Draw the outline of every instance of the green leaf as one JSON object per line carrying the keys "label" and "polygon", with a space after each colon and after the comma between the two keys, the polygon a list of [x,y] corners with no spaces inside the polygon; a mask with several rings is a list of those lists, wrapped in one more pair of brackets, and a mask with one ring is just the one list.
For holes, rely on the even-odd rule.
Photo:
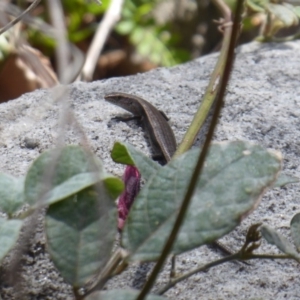
{"label": "green leaf", "polygon": [[137,7],[138,4],[132,1],[126,1],[125,4],[127,4],[123,7],[122,12],[122,19],[125,19],[134,20],[134,22],[136,22],[135,17],[135,15]]}
{"label": "green leaf", "polygon": [[153,16],[153,11],[158,3],[157,1],[152,2],[146,1],[139,2],[131,1],[126,1],[122,13],[122,19],[116,27],[117,31],[122,35],[129,35],[129,39],[139,53],[154,63],[166,66],[171,66],[186,61],[191,58],[189,52],[182,49],[180,49],[180,42],[182,41],[182,37],[177,34],[174,30],[174,26],[169,22],[162,24],[157,24],[157,20]]}
{"label": "green leaf", "polygon": [[291,243],[283,236],[270,227],[266,225],[262,225],[260,229],[263,237],[267,240],[268,243],[277,246],[278,249],[284,253],[289,255],[295,259],[299,262],[300,262],[300,257],[296,251]]}
{"label": "green leaf", "polygon": [[280,173],[278,177],[273,185],[273,187],[282,187],[288,184],[294,183],[298,183],[300,180],[298,177],[294,176],[287,175]]}
{"label": "green leaf", "polygon": [[91,13],[95,15],[100,15],[98,14],[103,13],[108,9],[110,2],[109,0],[96,0],[94,1],[90,1],[91,3],[87,6],[86,11]]}
{"label": "green leaf", "polygon": [[[141,292],[136,290],[131,290],[121,289],[121,290],[99,291],[92,294],[87,297],[86,300],[135,300],[139,294]],[[144,298],[147,300],[167,300],[167,298],[162,296],[154,295],[148,295]]]}
{"label": "green leaf", "polygon": [[21,220],[8,220],[1,218],[0,219],[0,246],[1,244],[0,251],[0,262],[15,245],[19,236],[19,234],[21,230],[22,224],[23,224]]}
{"label": "green leaf", "polygon": [[125,21],[121,21],[117,24],[116,29],[119,34],[124,35],[131,33],[131,32],[134,28],[135,27],[135,23],[130,20],[123,20]]}
{"label": "green leaf", "polygon": [[161,29],[154,26],[149,26],[144,28],[142,37],[136,34],[131,36],[132,40],[140,54],[148,58],[153,62],[157,64],[160,64],[164,66],[172,66],[176,64],[175,58],[172,53],[169,49],[168,42],[171,38],[170,33],[165,30],[159,30]]}
{"label": "green leaf", "polygon": [[[198,183],[183,225],[173,249],[173,254],[178,254],[211,242],[223,236],[235,228],[245,216],[251,212],[258,204],[265,189],[273,183],[281,167],[281,156],[277,153],[266,150],[260,146],[245,142],[228,142],[211,145],[205,164],[202,175]],[[156,260],[159,256],[163,246],[171,230],[186,191],[200,150],[196,149],[188,152],[159,170],[148,181],[133,204],[124,228],[122,238],[122,244],[131,254],[131,260]]]}
{"label": "green leaf", "polygon": [[141,152],[137,150],[129,144],[125,143],[116,142],[113,148],[112,153],[112,158],[115,162],[130,165],[136,166],[144,179],[147,180],[156,172],[161,169],[161,166],[145,155]]}
{"label": "green leaf", "polygon": [[78,174],[67,180],[62,184],[54,188],[45,196],[45,200],[44,204],[48,205],[64,199],[90,186],[95,184],[101,180],[103,180],[105,186],[113,199],[115,199],[120,195],[124,188],[124,183],[119,179],[110,175],[99,177],[99,174],[95,173],[84,173],[82,174]]}
{"label": "green leaf", "polygon": [[300,18],[300,6],[295,6],[297,7],[294,7],[293,11],[294,11],[298,18]]}
{"label": "green leaf", "polygon": [[124,185],[123,181],[118,178],[108,175],[107,177],[103,179],[104,184],[106,188],[107,194],[108,192],[112,199],[116,199],[122,192],[124,189]]}
{"label": "green leaf", "polygon": [[140,0],[140,2],[138,6],[138,10],[137,8],[136,14],[138,19],[146,19],[149,14],[151,14],[153,10],[155,2],[150,1],[143,1],[143,3],[142,4]]}
{"label": "green leaf", "polygon": [[101,180],[100,179],[99,174],[95,173],[83,173],[74,176],[67,180],[61,184],[53,188],[50,192],[46,194],[44,199],[43,200],[43,204],[48,205],[52,204],[58,201],[60,201],[75,194],[88,187],[96,183]]}
{"label": "green leaf", "polygon": [[258,12],[265,12],[266,8],[266,5],[271,1],[267,0],[247,0],[247,4],[253,11]]}
{"label": "green leaf", "polygon": [[134,162],[133,162],[132,158],[127,149],[127,145],[119,142],[116,142],[113,147],[111,154],[112,159],[117,163],[125,164],[126,165],[130,165],[134,166]]}
{"label": "green leaf", "polygon": [[52,260],[64,278],[75,287],[80,287],[100,269],[104,266],[110,257],[115,238],[117,225],[117,219],[116,208],[112,198],[106,193],[106,189],[103,185],[99,184],[95,187],[90,187],[69,198],[51,205],[48,210],[46,216],[46,232],[48,249]]}
{"label": "green leaf", "polygon": [[135,27],[133,31],[131,33],[130,38],[131,36],[131,41],[135,44],[137,45],[138,44],[143,40],[145,31],[143,31],[145,30],[139,27]]}
{"label": "green leaf", "polygon": [[69,33],[69,40],[74,43],[78,43],[86,39],[92,35],[94,31],[92,27],[91,27],[81,30],[77,29],[76,31],[72,32]]}
{"label": "green leaf", "polygon": [[6,174],[0,173],[0,210],[4,213],[6,213],[9,217],[24,205],[23,188],[24,190],[24,179],[22,178],[16,178]]}
{"label": "green leaf", "polygon": [[11,30],[7,30],[7,31],[0,35],[0,64],[1,68],[2,63],[5,63],[6,59],[15,52],[14,48],[10,40]]}
{"label": "green leaf", "polygon": [[40,155],[32,164],[26,176],[25,183],[25,202],[33,205],[35,204],[40,205],[39,200],[43,200],[46,205],[61,200],[86,188],[101,180],[104,176],[101,163],[93,154],[87,152],[82,148],[78,146],[67,146],[59,150],[53,150],[47,151]]}
{"label": "green leaf", "polygon": [[290,224],[291,228],[291,234],[294,241],[294,243],[298,252],[300,251],[300,213],[297,213],[292,219]]}

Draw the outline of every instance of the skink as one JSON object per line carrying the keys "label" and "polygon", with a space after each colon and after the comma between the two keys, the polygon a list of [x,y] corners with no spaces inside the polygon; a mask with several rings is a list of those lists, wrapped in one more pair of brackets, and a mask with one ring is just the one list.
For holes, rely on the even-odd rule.
{"label": "skink", "polygon": [[150,137],[151,143],[156,155],[159,154],[165,158],[166,162],[170,161],[176,149],[176,140],[173,131],[167,121],[167,117],[163,113],[158,110],[151,104],[145,100],[137,96],[132,95],[124,93],[112,93],[105,96],[105,100],[111,103],[121,107],[126,110],[130,112],[135,116],[141,118],[144,125]]}
{"label": "skink", "polygon": [[[154,149],[158,154],[162,154],[166,161],[166,162],[170,161],[172,156],[176,149],[176,140],[173,132],[170,126],[167,121],[167,117],[163,113],[158,110],[151,104],[145,100],[139,97],[130,94],[122,93],[116,92],[118,93],[112,93],[105,95],[105,100],[111,103],[121,107],[126,110],[132,113],[134,116],[142,118],[144,125],[150,136],[151,142]],[[227,254],[233,254],[233,252],[227,247],[218,241],[213,242],[214,246],[215,245]]]}

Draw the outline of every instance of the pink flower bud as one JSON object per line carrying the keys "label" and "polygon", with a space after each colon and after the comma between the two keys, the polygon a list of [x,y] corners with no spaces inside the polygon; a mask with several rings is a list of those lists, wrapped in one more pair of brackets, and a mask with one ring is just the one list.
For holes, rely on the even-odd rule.
{"label": "pink flower bud", "polygon": [[124,185],[125,183],[125,189],[119,198],[118,205],[118,229],[121,230],[123,229],[125,221],[129,212],[130,208],[133,203],[133,202],[140,190],[140,184],[141,176],[137,168],[133,166],[128,165],[125,170],[123,177]]}

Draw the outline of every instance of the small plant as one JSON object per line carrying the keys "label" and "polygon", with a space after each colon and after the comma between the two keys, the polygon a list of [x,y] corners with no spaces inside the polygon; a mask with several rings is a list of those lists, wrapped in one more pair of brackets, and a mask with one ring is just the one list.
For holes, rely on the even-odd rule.
{"label": "small plant", "polygon": [[180,49],[177,45],[181,38],[176,32],[172,31],[170,22],[165,24],[159,24],[154,17],[154,11],[159,2],[160,1],[149,1],[137,0],[139,1],[126,0],[122,15],[122,20],[117,24],[116,31],[122,35],[128,35],[131,43],[135,46],[138,53],[144,57],[147,57],[149,60],[158,65],[171,66],[190,60],[190,55],[186,49]]}
{"label": "small plant", "polygon": [[[117,213],[114,201],[123,189],[123,182],[105,172],[100,161],[90,153],[77,146],[67,146],[58,150],[51,150],[42,154],[33,162],[24,179],[17,179],[4,174],[0,175],[1,211],[7,214],[7,218],[1,218],[1,260],[15,244],[23,223],[23,219],[40,207],[48,207],[45,219],[45,229],[47,240],[47,249],[60,274],[73,286],[74,294],[80,299],[90,292],[103,286],[104,282],[116,272],[116,268],[122,269],[133,261],[156,261],[173,225],[182,198],[187,188],[199,150],[195,148],[162,167],[129,145],[116,143],[112,155],[116,161],[129,165],[136,165],[146,182],[133,205],[128,216],[123,230],[121,244],[126,251],[111,253],[117,230]],[[273,184],[281,167],[281,159],[280,154],[246,142],[226,142],[211,145],[202,176],[198,181],[197,186],[184,223],[175,244],[172,249],[172,254],[179,254],[216,240],[234,229],[246,215],[256,207],[265,188]],[[107,299],[121,299],[123,291],[96,292],[100,296],[106,294]],[[240,253],[227,259],[250,259],[253,255],[248,251],[246,255]],[[29,205],[28,209],[17,217],[16,213],[25,204]],[[116,265],[112,264],[111,255],[119,255]],[[129,292],[129,299],[134,299],[137,292]],[[290,251],[288,256],[298,259],[298,255]],[[108,267],[110,274],[102,274]],[[90,285],[91,278],[98,279]],[[161,299],[154,296],[148,299]],[[265,226],[262,234],[266,236]]]}
{"label": "small plant", "polygon": [[[23,224],[23,220],[36,210],[42,207],[48,207],[45,220],[48,249],[54,262],[61,271],[63,276],[75,287],[82,285],[93,269],[95,271],[105,264],[109,257],[114,240],[116,217],[116,209],[113,201],[123,189],[123,183],[118,179],[104,172],[100,162],[96,157],[77,146],[67,146],[62,149],[48,151],[42,154],[35,160],[24,178],[18,179],[4,174],[0,175],[0,209],[8,218],[1,218],[1,260],[14,245],[17,239]],[[25,212],[18,212],[25,203],[28,207]]]}
{"label": "small plant", "polygon": [[[238,1],[235,20],[231,29],[231,19],[226,12],[221,28],[224,32],[224,40],[220,57],[202,103],[208,100],[210,104],[217,103],[206,140],[201,149],[189,149],[199,129],[189,132],[172,159],[167,165],[161,166],[129,145],[116,142],[111,154],[114,161],[128,166],[125,175],[125,193],[119,204],[118,210],[114,202],[124,189],[124,185],[121,180],[106,173],[100,160],[87,150],[78,146],[66,146],[44,152],[33,162],[24,178],[17,178],[4,174],[0,174],[0,209],[3,215],[0,219],[0,261],[2,261],[9,251],[15,246],[25,220],[41,208],[46,208],[45,221],[45,232],[47,240],[47,249],[55,266],[63,277],[72,287],[76,299],[144,299],[146,293],[148,300],[166,299],[162,295],[178,282],[196,273],[225,262],[237,259],[243,260],[265,258],[294,259],[299,262],[300,256],[297,251],[300,245],[300,215],[296,214],[291,222],[291,230],[296,248],[281,235],[266,225],[256,224],[250,227],[244,245],[238,252],[221,259],[202,265],[187,273],[173,278],[153,296],[148,294],[158,272],[168,254],[177,255],[215,241],[231,231],[248,215],[257,207],[262,196],[267,189],[275,185],[283,185],[295,179],[280,175],[282,160],[280,152],[265,149],[259,145],[242,141],[211,143],[214,130],[220,111],[233,60],[234,48],[239,29],[242,1]],[[158,261],[143,291],[125,290],[101,291],[108,279],[123,271],[132,262]],[[268,254],[258,255],[253,252],[259,248],[261,237],[278,247],[285,255],[274,255]],[[122,231],[120,239],[121,248],[113,249],[118,229]],[[146,182],[139,193],[140,174]]]}

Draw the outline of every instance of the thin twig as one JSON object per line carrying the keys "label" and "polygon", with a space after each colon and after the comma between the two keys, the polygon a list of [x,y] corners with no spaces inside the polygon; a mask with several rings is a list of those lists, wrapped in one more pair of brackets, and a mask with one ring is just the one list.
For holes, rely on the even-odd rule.
{"label": "thin twig", "polygon": [[67,39],[67,31],[65,25],[63,9],[61,2],[58,0],[47,0],[47,4],[52,25],[55,29],[56,41],[56,45],[55,49],[56,55],[56,64],[57,72],[59,80],[62,84],[66,84],[70,82],[67,77],[66,73],[70,60],[69,47]]}
{"label": "thin twig", "polygon": [[[239,259],[241,259],[241,255],[238,251],[238,253],[223,258],[204,265],[196,268],[183,275],[171,280],[169,283],[158,291],[157,290],[157,294],[161,295],[163,294],[178,283],[188,278],[197,273],[205,271],[213,267],[224,263],[233,261]],[[254,259],[292,259],[292,257],[288,255],[278,255],[258,254],[252,254],[247,257],[247,260]]]}
{"label": "thin twig", "polygon": [[[295,258],[289,255],[279,255],[263,254],[251,254],[251,255],[246,257],[247,260],[254,259],[293,259]],[[296,258],[295,260],[297,261]]]}
{"label": "thin twig", "polygon": [[155,293],[156,294],[162,295],[163,294],[178,283],[188,278],[197,273],[205,271],[213,267],[224,263],[233,261],[237,259],[239,259],[239,253],[228,256],[227,256],[212,262],[196,268],[192,270],[185,274],[175,278],[175,279],[170,280],[170,282],[165,286]]}
{"label": "thin twig", "polygon": [[102,21],[99,25],[95,34],[93,40],[89,49],[86,56],[86,60],[82,69],[81,75],[80,76],[80,80],[91,81],[92,79],[96,64],[102,50],[105,42],[109,34],[115,25],[119,21],[121,14],[121,9],[125,0],[112,0],[112,1],[107,11],[104,16]]}
{"label": "thin twig", "polygon": [[41,0],[35,0],[29,7],[13,20],[7,24],[1,29],[0,30],[0,35],[7,31],[8,30],[24,18],[25,15],[29,13],[36,8],[38,4],[39,4]]}
{"label": "thin twig", "polygon": [[[22,22],[31,26],[31,27],[41,31],[42,32],[51,37],[54,38],[56,37],[55,32],[55,31],[52,26],[51,26],[40,19],[34,18],[27,14],[26,13],[23,17]],[[6,13],[15,17],[18,17],[22,12],[18,7],[12,4],[7,4],[0,2],[0,10],[1,10]]]}
{"label": "thin twig", "polygon": [[86,287],[85,286],[86,292],[83,296],[85,297],[95,291],[98,290],[102,289],[103,286],[106,282],[112,275],[113,272],[122,261],[124,262],[124,258],[128,255],[124,249],[119,248],[113,254],[110,259],[105,266],[101,271],[96,277],[97,277],[92,283],[88,283]]}
{"label": "thin twig", "polygon": [[48,4],[50,15],[54,29],[51,30],[51,34],[55,39],[57,44],[56,47],[56,60],[57,70],[59,81],[63,84],[67,84],[74,81],[76,77],[81,69],[83,64],[83,56],[80,50],[72,44],[68,42],[67,37],[67,30],[65,24],[65,19],[62,5],[60,0],[48,0],[47,4]]}

